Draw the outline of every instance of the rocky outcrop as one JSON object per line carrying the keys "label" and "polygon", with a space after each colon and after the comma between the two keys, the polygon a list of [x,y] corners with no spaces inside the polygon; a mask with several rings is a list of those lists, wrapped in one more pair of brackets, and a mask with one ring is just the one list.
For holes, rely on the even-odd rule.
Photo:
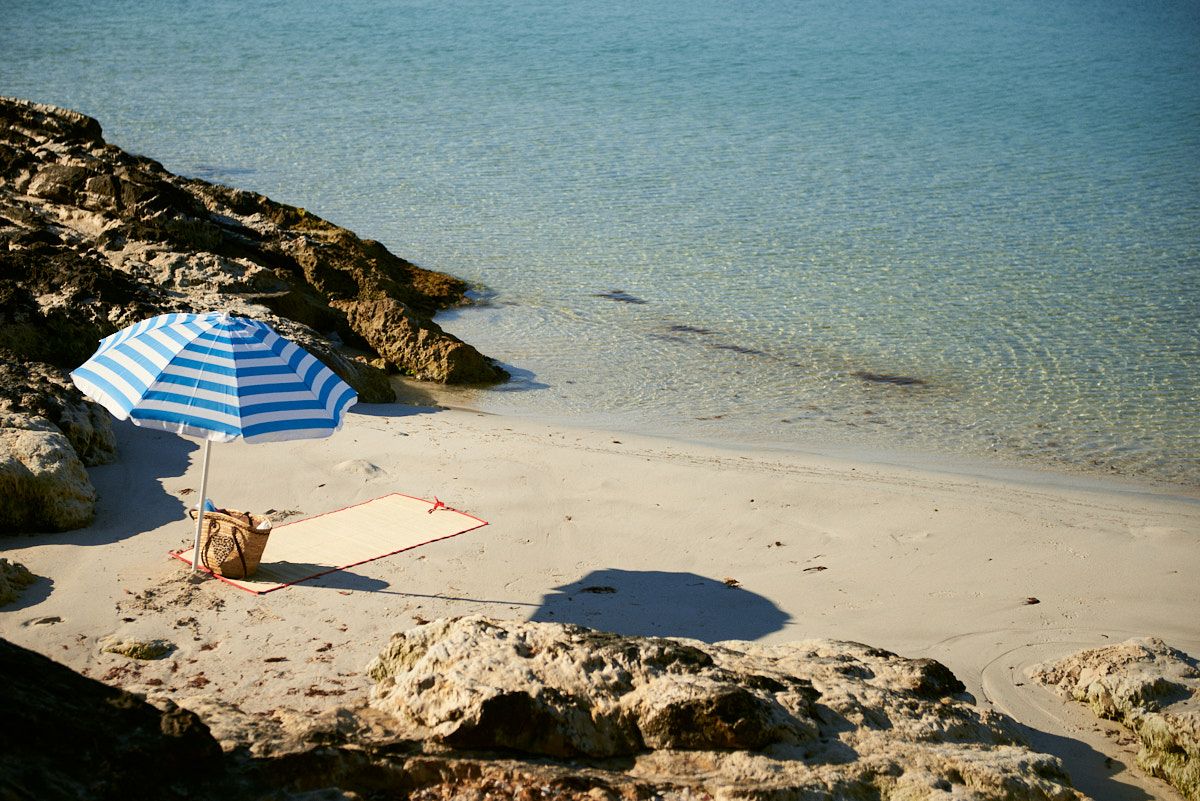
{"label": "rocky outcrop", "polygon": [[505,379],[504,371],[432,322],[434,312],[464,301],[466,285],[455,278],[416,267],[381,246],[298,208],[276,203],[261,195],[173,175],[152,160],[131,155],[104,142],[98,121],[71,111],[14,99],[0,99],[0,233],[9,252],[0,276],[30,285],[25,297],[17,298],[38,322],[69,328],[99,327],[103,334],[154,311],[203,310],[253,305],[374,354],[387,366],[426,380],[484,384]]}
{"label": "rocky outcrop", "polygon": [[1062,694],[1089,707],[1097,716],[1119,722],[1134,733],[1139,742],[1137,764],[1149,773],[1171,782],[1189,801],[1200,801],[1200,667],[1195,659],[1170,647],[1159,638],[1143,638],[1081,652],[1064,660],[1036,667],[1032,676]]}
{"label": "rocky outcrop", "polygon": [[94,516],[95,490],[81,461],[63,433],[47,420],[30,415],[0,412],[0,534],[20,531],[67,530],[88,525]]}
{"label": "rocky outcrop", "polygon": [[41,418],[62,432],[82,463],[88,467],[112,462],[116,457],[116,444],[111,425],[111,415],[101,406],[85,399],[81,392],[71,383],[66,373],[45,363],[29,362],[19,365],[0,360],[0,412],[31,415]]}
{"label": "rocky outcrop", "polygon": [[[356,389],[362,402],[394,401],[387,373],[400,372],[425,380],[452,383],[490,383],[506,379],[504,370],[432,322],[436,311],[464,302],[467,286],[460,280],[412,265],[381,246],[300,209],[255,194],[171,174],[155,161],[131,155],[104,141],[99,122],[74,111],[0,97],[0,410],[30,415],[61,430],[88,466],[113,459],[113,445],[106,412],[83,401],[70,385],[65,373],[89,357],[100,339],[133,322],[164,312],[225,310],[263,320],[314,354]],[[61,523],[32,516],[32,528],[58,528]],[[5,474],[0,465],[0,482],[27,481]]]}
{"label": "rocky outcrop", "polygon": [[377,682],[370,705],[392,719],[383,725],[403,740],[431,742],[458,752],[496,752],[523,759],[587,765],[608,777],[608,789],[637,784],[723,798],[878,798],[1077,799],[1058,759],[1028,751],[1009,718],[971,706],[960,694],[964,688],[946,668],[931,660],[911,660],[854,643],[810,641],[781,645],[729,642],[712,645],[696,641],[618,636],[562,624],[501,621],[475,617],[429,623],[398,635],[368,669]]}
{"label": "rocky outcrop", "polygon": [[0,607],[16,600],[23,589],[33,583],[37,578],[21,563],[11,562],[5,558],[0,558]]}
{"label": "rocky outcrop", "polygon": [[[0,797],[78,798],[141,797],[173,798],[184,780],[191,798],[403,798],[412,801],[471,798],[577,801],[726,799],[730,801],[858,800],[1079,801],[1058,760],[1023,747],[1011,719],[972,707],[952,673],[933,660],[911,660],[855,643],[814,641],[768,646],[612,635],[563,624],[505,622],[477,617],[433,622],[396,636],[369,669],[379,679],[370,704],[318,713],[278,708],[248,714],[222,696],[188,696],[184,712],[164,693],[148,699],[157,709],[0,640],[0,710]],[[73,744],[70,761],[48,742],[52,735]]]}
{"label": "rocky outcrop", "polygon": [[95,491],[84,467],[108,463],[116,457],[116,446],[109,413],[102,407],[85,399],[62,371],[42,362],[32,361],[19,364],[0,358],[0,534],[20,531],[65,530],[85,525],[92,520]]}
{"label": "rocky outcrop", "polygon": [[109,412],[84,398],[78,390],[66,383],[66,377],[49,365],[35,362],[19,366],[0,359],[0,534],[28,531],[68,530],[89,524],[93,517],[96,492],[84,467],[113,461],[116,450]]}
{"label": "rocky outcrop", "polygon": [[195,713],[169,705],[160,711],[134,695],[82,676],[42,656],[0,639],[0,710],[0,798],[60,800],[93,799],[200,799],[245,796],[229,795],[231,787],[224,774],[225,759],[218,744]]}

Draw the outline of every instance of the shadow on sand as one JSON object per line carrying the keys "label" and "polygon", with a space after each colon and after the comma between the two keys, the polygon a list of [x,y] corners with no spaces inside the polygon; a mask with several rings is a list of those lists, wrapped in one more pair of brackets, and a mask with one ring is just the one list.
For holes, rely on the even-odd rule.
{"label": "shadow on sand", "polygon": [[7,612],[18,611],[38,605],[49,597],[53,590],[54,582],[50,577],[36,576],[34,582],[19,592],[17,598],[2,607],[0,611]]}
{"label": "shadow on sand", "polygon": [[[316,587],[346,591],[373,592],[381,592],[390,586],[388,582],[354,573],[347,569],[313,563],[299,563],[283,561],[263,562],[258,573],[252,576],[253,581],[293,581],[288,586]],[[295,575],[304,575],[310,578],[292,579]]]}
{"label": "shadow on sand", "polygon": [[782,629],[791,617],[766,598],[741,588],[727,586],[724,582],[692,573],[652,571],[630,571],[610,568],[593,572],[544,596],[541,605],[529,619],[534,621],[570,623],[627,635],[687,637],[708,642],[728,640],[755,640]]}
{"label": "shadow on sand", "polygon": [[1033,750],[1054,755],[1062,760],[1076,788],[1091,798],[1109,801],[1153,801],[1154,797],[1138,787],[1119,780],[1120,774],[1133,769],[1129,765],[1105,755],[1080,740],[1043,731],[1017,721]]}
{"label": "shadow on sand", "polygon": [[446,407],[440,405],[431,397],[424,397],[418,398],[413,395],[410,402],[401,402],[373,404],[357,403],[347,411],[347,415],[378,418],[402,418],[430,414],[434,414],[444,411]]}
{"label": "shadow on sand", "polygon": [[[182,533],[193,527],[188,520],[185,502],[163,490],[163,479],[184,476],[196,461],[194,472],[198,483],[200,441],[159,430],[138,427],[127,421],[112,421],[118,449],[115,463],[88,468],[88,474],[97,492],[96,516],[93,524],[86,528],[63,532],[31,533],[37,545],[50,544],[105,545],[172,523],[180,523]],[[405,417],[442,411],[436,406],[424,407],[395,404],[359,404],[352,408],[351,413],[371,417]],[[218,446],[213,452],[214,464],[222,457]]]}
{"label": "shadow on sand", "polygon": [[97,493],[95,519],[90,527],[63,532],[33,534],[28,544],[45,545],[51,544],[106,545],[167,524],[186,521],[186,510],[180,499],[164,491],[162,482],[165,478],[182,476],[188,471],[192,453],[199,448],[198,442],[167,432],[137,427],[126,421],[113,421],[118,450],[115,463],[88,468],[88,473]]}

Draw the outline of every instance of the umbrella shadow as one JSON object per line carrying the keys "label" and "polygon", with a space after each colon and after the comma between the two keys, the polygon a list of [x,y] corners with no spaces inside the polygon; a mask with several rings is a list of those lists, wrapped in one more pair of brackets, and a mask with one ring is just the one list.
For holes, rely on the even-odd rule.
{"label": "umbrella shadow", "polygon": [[107,545],[168,524],[187,520],[184,502],[164,489],[162,479],[181,476],[189,471],[192,452],[200,448],[197,443],[168,432],[136,427],[127,421],[114,421],[112,425],[118,448],[115,463],[88,468],[88,473],[97,494],[94,522],[88,527],[64,532],[36,534],[36,544]]}
{"label": "umbrella shadow", "polygon": [[653,571],[632,571],[610,568],[592,572],[572,583],[558,587],[543,597],[540,607],[530,616],[531,621],[572,623],[624,635],[685,637],[710,642],[729,640],[755,640],[782,629],[791,617],[767,598],[740,587],[731,587],[721,581],[692,573]]}

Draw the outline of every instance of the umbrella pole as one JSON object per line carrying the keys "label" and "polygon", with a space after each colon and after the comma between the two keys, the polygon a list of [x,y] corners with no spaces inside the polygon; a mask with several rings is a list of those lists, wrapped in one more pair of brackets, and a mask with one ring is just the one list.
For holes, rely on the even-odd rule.
{"label": "umbrella pole", "polygon": [[200,541],[204,518],[207,495],[206,496],[209,464],[209,458],[212,441],[206,438],[205,442],[200,490],[200,497],[194,545],[192,574],[197,574],[200,558]]}

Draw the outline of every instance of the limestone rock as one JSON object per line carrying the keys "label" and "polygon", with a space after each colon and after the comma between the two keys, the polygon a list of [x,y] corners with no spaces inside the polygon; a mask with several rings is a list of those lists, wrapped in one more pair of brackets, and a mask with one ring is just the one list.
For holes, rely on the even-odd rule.
{"label": "limestone rock", "polygon": [[79,457],[50,470],[58,445],[42,446],[35,468],[12,454],[12,430],[0,441],[0,488],[11,487],[15,493],[0,497],[0,530],[71,528],[90,522],[92,489],[86,478],[68,481],[77,490],[57,512],[46,505],[50,484],[62,484],[78,460],[90,466],[114,460],[116,448],[107,411],[81,398],[65,374],[91,356],[99,340],[125,326],[160,313],[223,310],[260,319],[311,352],[356,390],[362,402],[394,402],[388,371],[446,383],[489,383],[507,379],[506,371],[432,322],[437,311],[466,301],[464,282],[411,264],[372,242],[297,208],[273,202],[266,197],[171,174],[158,163],[105,143],[99,122],[73,111],[0,97],[0,410],[47,420],[65,435]]}
{"label": "limestone rock", "polygon": [[1195,659],[1169,646],[1159,638],[1139,638],[1113,645],[1084,651],[1062,660],[1036,667],[1032,676],[1064,695],[1089,706],[1097,716],[1119,722],[1138,736],[1140,746],[1136,761],[1144,770],[1169,782],[1191,801],[1200,801],[1200,667]]}
{"label": "limestone rock", "polygon": [[112,428],[112,417],[105,408],[84,398],[82,394],[70,381],[65,371],[40,362],[17,363],[0,356],[0,412],[22,412],[46,418],[63,433],[86,467],[110,463],[116,458],[116,443]]}
{"label": "limestone rock", "polygon": [[[516,798],[573,801],[616,799],[779,801],[786,799],[959,799],[963,801],[1078,801],[1057,760],[1018,745],[1009,720],[977,710],[965,701],[952,674],[930,660],[909,660],[858,644],[817,641],[768,646],[618,636],[570,626],[469,619],[429,623],[395,638],[370,668],[379,678],[374,707],[335,708],[318,713],[278,708],[247,714],[220,695],[187,697],[182,711],[161,691],[149,700],[162,711],[0,640],[0,706],[6,713],[0,732],[0,798],[176,798],[184,776],[189,798],[315,798],[392,797],[428,801],[465,798]],[[467,717],[475,741],[452,745],[453,736],[412,736]],[[548,756],[588,737],[611,756]],[[506,699],[492,709],[494,738],[478,724],[479,712],[494,698]],[[61,759],[62,737],[72,742],[72,760]],[[522,732],[534,722],[547,723],[553,731]],[[413,719],[421,710],[429,719],[415,726]],[[428,683],[439,666],[446,674]],[[407,685],[416,695],[398,697]]]}
{"label": "limestone rock", "polygon": [[854,643],[810,641],[781,645],[729,642],[712,645],[696,641],[618,636],[562,624],[513,622],[473,617],[432,622],[398,634],[367,670],[376,683],[370,706],[391,716],[395,737],[435,742],[460,752],[498,751],[547,759],[625,760],[624,779],[730,798],[870,797],[1008,799],[1078,799],[1057,758],[1028,751],[1008,717],[975,708],[958,696],[964,688],[946,668],[930,660],[911,660]]}
{"label": "limestone rock", "polygon": [[432,323],[426,324],[409,308],[393,298],[379,297],[370,300],[335,301],[332,305],[344,311],[348,322],[376,352],[414,378],[444,383],[461,384],[493,383],[504,377],[498,368],[469,345],[443,332]]}
{"label": "limestone rock", "polygon": [[275,760],[302,754],[317,745],[368,748],[382,744],[392,750],[401,741],[389,728],[390,716],[365,707],[356,709],[338,708],[315,714],[279,707],[267,715],[246,713],[236,705],[217,695],[195,695],[180,700],[181,704],[201,717],[225,752],[243,751],[257,758]]}
{"label": "limestone rock", "polygon": [[23,564],[12,562],[4,558],[0,558],[0,607],[15,601],[23,589],[34,582],[36,578]]}
{"label": "limestone rock", "polygon": [[697,801],[693,794],[622,773],[575,762],[559,764],[546,760],[526,761],[492,753],[477,756],[403,739],[391,731],[392,716],[369,708],[337,708],[315,715],[284,708],[253,715],[216,696],[192,696],[181,701],[206,722],[226,753],[252,755],[259,784],[300,793],[316,788],[371,797],[384,795],[416,801],[458,801],[464,799],[540,799],[559,801],[596,801],[600,799],[658,799],[662,801]]}
{"label": "limestone rock", "polygon": [[113,638],[102,643],[101,651],[118,654],[140,660],[157,660],[165,657],[175,650],[175,646],[168,641],[160,639],[143,640],[127,640]]}
{"label": "limestone rock", "polygon": [[[79,364],[94,348],[95,340],[132,321],[166,311],[253,310],[254,316],[272,324],[280,317],[306,327],[327,346],[309,349],[356,388],[364,402],[395,399],[368,360],[380,356],[395,369],[428,380],[457,383],[497,382],[508,378],[502,369],[432,322],[436,311],[465,302],[467,285],[457,279],[420,268],[394,255],[384,247],[300,209],[276,203],[263,196],[171,174],[156,162],[129,154],[104,142],[98,122],[72,111],[0,97],[0,325],[0,347],[61,366]],[[329,364],[330,339],[368,352],[366,362],[343,358]],[[36,336],[50,326],[60,329],[55,357],[31,354],[55,339]]]}
{"label": "limestone rock", "polygon": [[23,531],[68,530],[90,524],[94,513],[95,490],[79,458],[63,433],[46,419],[24,414],[0,412],[0,533]]}

